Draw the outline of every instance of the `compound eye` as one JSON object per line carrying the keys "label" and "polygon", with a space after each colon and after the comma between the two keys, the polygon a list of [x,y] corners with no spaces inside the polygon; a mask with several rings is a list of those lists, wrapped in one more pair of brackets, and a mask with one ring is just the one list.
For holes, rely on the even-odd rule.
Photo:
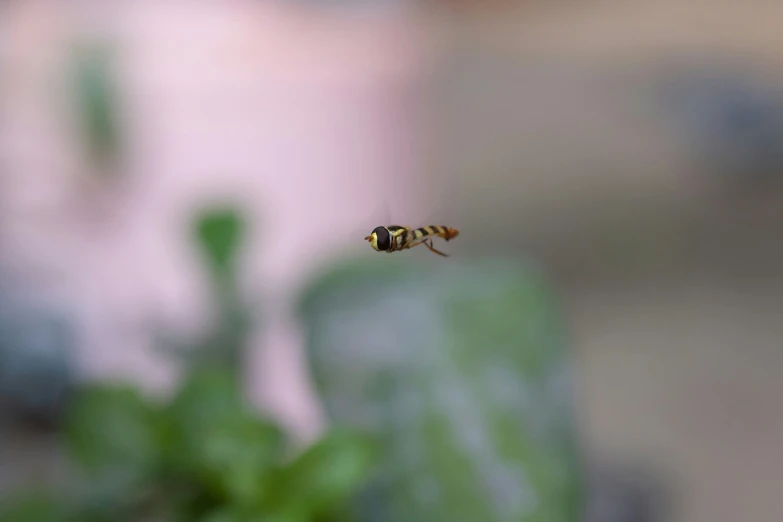
{"label": "compound eye", "polygon": [[378,227],[373,230],[373,232],[376,236],[377,240],[377,246],[379,250],[386,251],[390,249],[391,245],[391,236],[388,230],[384,227]]}

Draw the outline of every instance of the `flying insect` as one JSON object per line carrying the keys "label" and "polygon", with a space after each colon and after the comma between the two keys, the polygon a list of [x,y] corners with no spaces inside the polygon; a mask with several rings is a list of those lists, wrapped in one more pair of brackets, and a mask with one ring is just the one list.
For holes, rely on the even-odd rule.
{"label": "flying insect", "polygon": [[364,239],[370,243],[373,249],[380,252],[384,251],[388,253],[403,251],[423,244],[432,252],[444,257],[449,257],[433,247],[433,237],[439,237],[447,241],[459,236],[459,231],[454,228],[437,225],[426,226],[415,229],[405,226],[391,225],[377,227]]}

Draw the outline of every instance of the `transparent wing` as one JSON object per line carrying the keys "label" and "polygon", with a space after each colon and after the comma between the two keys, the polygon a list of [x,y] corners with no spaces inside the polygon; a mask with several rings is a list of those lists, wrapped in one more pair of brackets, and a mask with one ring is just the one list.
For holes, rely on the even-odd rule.
{"label": "transparent wing", "polygon": [[[454,176],[438,173],[418,178],[413,189],[390,191],[388,196],[370,207],[371,211],[359,212],[356,217],[356,229],[350,232],[351,236],[360,242],[378,226],[396,225],[409,227],[413,229],[428,225],[439,225],[460,229],[454,204],[459,194],[459,187]],[[400,193],[405,195],[400,198]]]}
{"label": "transparent wing", "polygon": [[391,204],[389,200],[385,200],[373,206],[368,210],[357,212],[355,219],[355,224],[348,233],[350,234],[352,244],[355,241],[361,243],[362,239],[369,235],[375,227],[389,225],[391,217]]}
{"label": "transparent wing", "polygon": [[460,225],[458,217],[458,207],[459,185],[455,176],[444,173],[440,173],[432,176],[427,180],[427,186],[428,202],[426,214],[422,218],[421,223],[414,226],[433,225],[440,225],[459,229]]}
{"label": "transparent wing", "polygon": [[[410,223],[405,223],[414,228],[431,225],[438,225],[453,228],[460,229],[461,225],[457,217],[457,205],[459,193],[459,187],[454,177],[447,174],[436,173],[429,176],[425,179],[420,180],[418,186],[420,193],[426,197],[423,204],[419,204],[414,210]],[[433,238],[433,245],[441,241],[441,246],[435,246],[436,250],[445,246],[441,239]],[[424,242],[426,238],[412,241],[411,246]],[[416,249],[422,255],[432,255],[421,249]],[[446,254],[451,255],[450,248],[446,248]]]}

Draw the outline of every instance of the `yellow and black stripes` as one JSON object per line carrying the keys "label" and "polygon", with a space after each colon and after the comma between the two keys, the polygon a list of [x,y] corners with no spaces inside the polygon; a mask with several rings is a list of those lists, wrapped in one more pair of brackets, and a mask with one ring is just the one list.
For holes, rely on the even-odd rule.
{"label": "yellow and black stripes", "polygon": [[448,241],[449,240],[458,235],[458,231],[455,229],[438,225],[431,225],[418,228],[412,231],[412,242],[415,243],[422,241],[428,237],[440,237]]}
{"label": "yellow and black stripes", "polygon": [[410,228],[408,227],[393,225],[385,227],[390,233],[392,237],[391,247],[388,252],[402,250],[403,245],[407,242],[410,234]]}
{"label": "yellow and black stripes", "polygon": [[442,256],[447,256],[433,247],[432,238],[439,237],[448,241],[459,235],[459,231],[453,228],[437,225],[426,226],[415,229],[403,226],[393,225],[376,227],[371,234],[365,238],[376,251],[392,252],[405,250],[423,244],[431,251]]}

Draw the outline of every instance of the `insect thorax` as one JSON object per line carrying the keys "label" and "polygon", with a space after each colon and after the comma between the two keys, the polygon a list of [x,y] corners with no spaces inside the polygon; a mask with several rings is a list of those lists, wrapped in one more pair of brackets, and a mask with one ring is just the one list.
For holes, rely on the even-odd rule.
{"label": "insect thorax", "polygon": [[408,240],[410,236],[410,230],[405,227],[393,225],[386,227],[392,235],[392,250],[399,250]]}

